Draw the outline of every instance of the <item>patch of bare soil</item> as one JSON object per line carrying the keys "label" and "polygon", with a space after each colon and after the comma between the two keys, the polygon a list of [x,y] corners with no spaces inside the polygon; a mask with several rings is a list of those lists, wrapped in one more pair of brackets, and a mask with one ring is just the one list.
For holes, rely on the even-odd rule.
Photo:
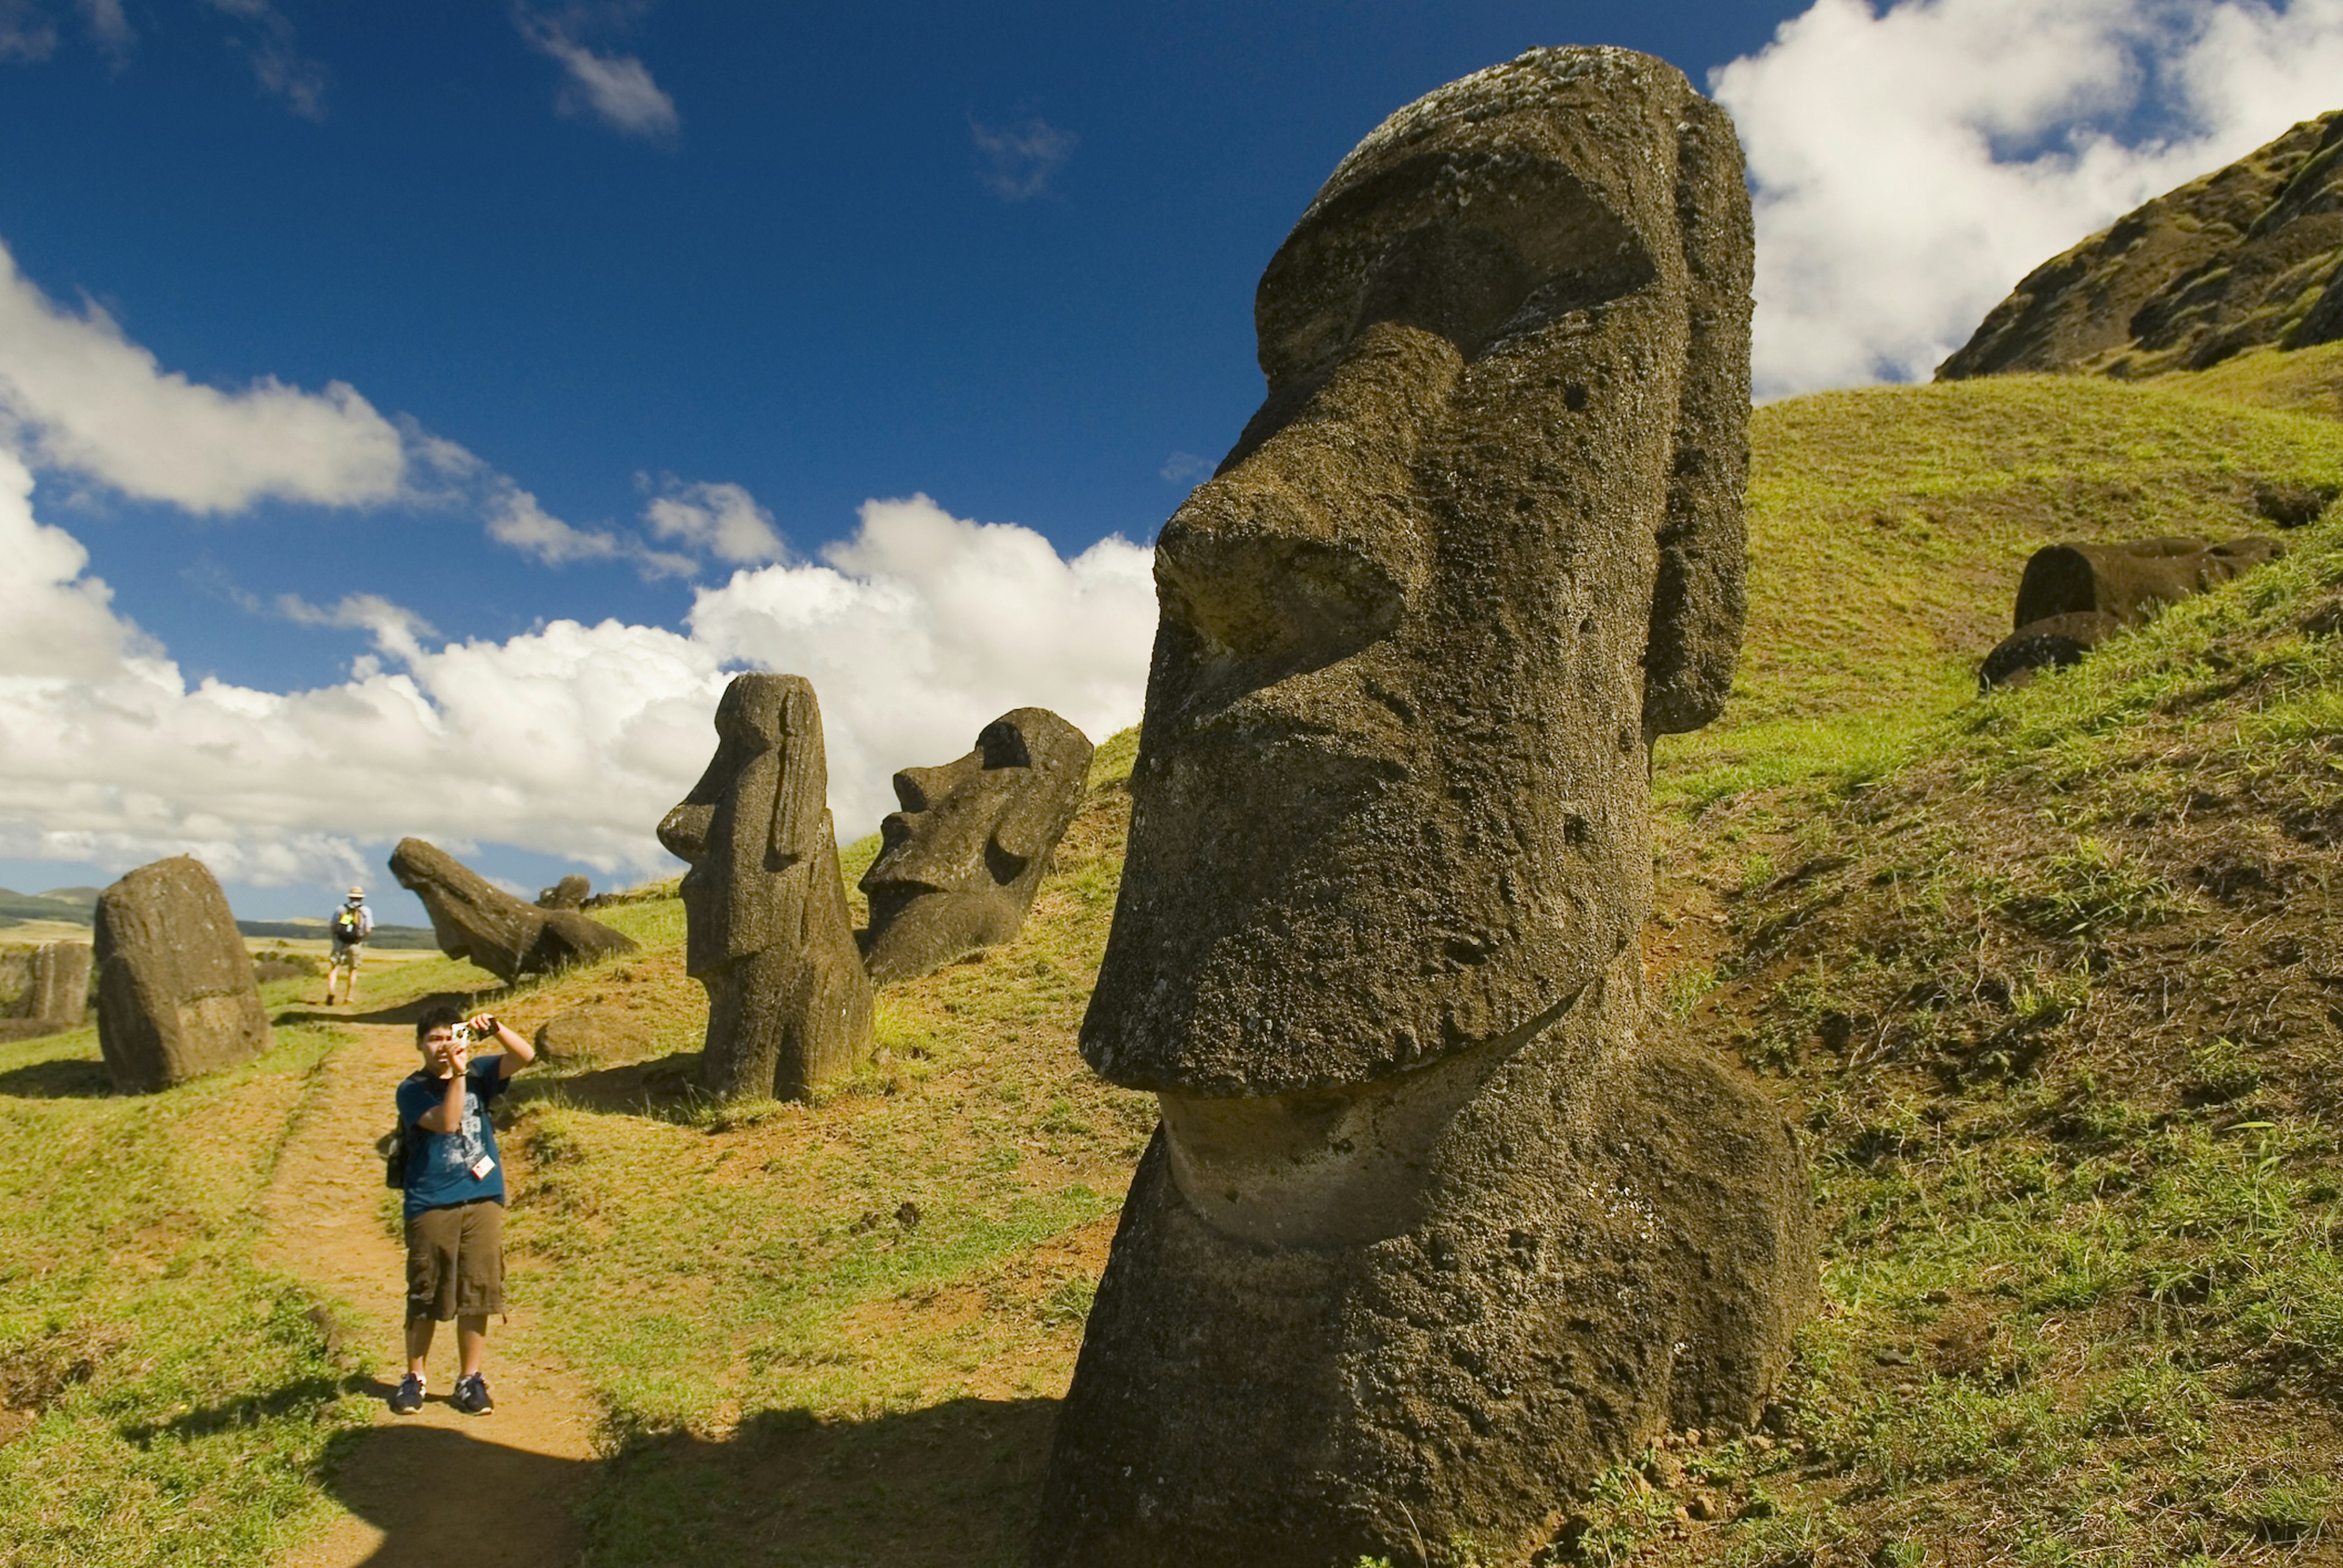
{"label": "patch of bare soil", "polygon": [[[337,1444],[328,1485],[349,1512],[323,1535],[282,1557],[283,1568],[391,1568],[461,1563],[467,1568],[551,1568],[581,1561],[581,1536],[573,1515],[599,1477],[593,1436],[598,1412],[582,1386],[538,1342],[527,1315],[527,1276],[516,1269],[511,1281],[522,1311],[507,1324],[492,1324],[486,1373],[497,1403],[492,1414],[468,1418],[446,1402],[457,1374],[454,1325],[443,1325],[432,1351],[429,1399],[418,1413],[394,1418],[384,1404],[376,1424]],[[392,1125],[392,1088],[414,1065],[411,1028],[397,1025],[355,1025],[358,1039],[323,1060],[263,1200],[267,1231],[263,1261],[307,1282],[339,1306],[345,1341],[361,1343],[383,1372],[375,1392],[385,1399],[402,1371],[403,1251],[383,1221],[385,1193],[375,1141]]]}

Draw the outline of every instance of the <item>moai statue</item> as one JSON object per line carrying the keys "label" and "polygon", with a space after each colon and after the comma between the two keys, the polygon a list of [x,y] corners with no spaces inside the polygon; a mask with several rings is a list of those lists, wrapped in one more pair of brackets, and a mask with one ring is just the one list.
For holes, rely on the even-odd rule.
{"label": "moai statue", "polygon": [[1517,1562],[1552,1530],[1573,1489],[1667,1428],[1732,1429],[1754,1420],[1818,1292],[1808,1175],[1776,1108],[1725,1065],[1652,1037],[1637,941],[1653,901],[1648,772],[1654,738],[1707,723],[1723,704],[1741,639],[1752,236],[1741,156],[1729,119],[1663,62],[1616,49],[1547,49],[1465,78],[1394,114],[1342,163],[1265,270],[1255,309],[1267,397],[1218,470],[1164,526],[1156,552],[1160,608],[1123,883],[1081,1048],[1106,1079],[1158,1095],[1162,1120],[1134,1178],[1058,1428],[1032,1554],[1036,1563],[1346,1568],[1363,1556],[1444,1563],[1458,1538]]}
{"label": "moai statue", "polygon": [[1011,710],[985,727],[970,753],[942,767],[905,769],[893,777],[900,809],[882,822],[883,849],[859,883],[870,900],[870,925],[859,938],[874,985],[923,975],[973,950],[1006,943],[1017,935],[1054,850],[1081,801],[1093,747],[1077,728],[1046,709]]}
{"label": "moai statue", "polygon": [[553,885],[540,890],[535,903],[540,909],[574,911],[580,910],[591,896],[591,881],[582,874],[571,873],[562,877]]}
{"label": "moai statue", "polygon": [[708,990],[710,1010],[701,1069],[702,1085],[718,1095],[800,1099],[868,1054],[872,1045],[871,988],[857,950],[826,799],[827,778],[820,711],[811,684],[800,677],[751,673],[732,680],[715,714],[719,747],[700,781],[659,826],[660,842],[691,865],[680,886],[688,920],[687,968]]}
{"label": "moai statue", "polygon": [[2217,543],[2200,538],[2170,537],[2127,542],[2065,544],[2045,547],[2028,558],[2016,599],[2013,626],[2021,631],[2037,622],[2063,615],[2107,614],[2127,628],[2144,625],[2167,606],[2207,591],[2284,555],[2284,544],[2268,537],[2249,535]]}
{"label": "moai statue", "polygon": [[435,845],[412,836],[397,844],[387,864],[398,883],[417,895],[431,921],[435,941],[446,955],[471,962],[507,981],[639,951],[638,942],[574,910],[529,904],[498,888]]}
{"label": "moai statue", "polygon": [[106,1070],[117,1091],[155,1091],[259,1055],[271,1042],[270,1025],[257,993],[251,960],[222,890],[205,864],[190,857],[173,857],[134,869],[104,890],[96,905],[93,928],[99,1041]]}

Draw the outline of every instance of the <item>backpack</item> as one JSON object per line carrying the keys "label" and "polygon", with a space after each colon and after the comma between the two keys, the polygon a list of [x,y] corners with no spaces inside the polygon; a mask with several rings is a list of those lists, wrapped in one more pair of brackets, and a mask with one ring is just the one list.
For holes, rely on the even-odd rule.
{"label": "backpack", "polygon": [[357,909],[345,907],[335,914],[332,926],[335,940],[344,944],[356,944],[363,940],[364,932],[362,920]]}
{"label": "backpack", "polygon": [[406,1123],[403,1119],[395,1128],[377,1141],[375,1148],[385,1162],[384,1184],[389,1188],[403,1190],[407,1184],[407,1141]]}

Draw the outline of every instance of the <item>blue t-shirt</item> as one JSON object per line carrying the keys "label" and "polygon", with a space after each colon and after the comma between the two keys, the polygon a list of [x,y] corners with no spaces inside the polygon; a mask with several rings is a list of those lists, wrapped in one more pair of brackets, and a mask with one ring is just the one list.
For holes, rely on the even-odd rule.
{"label": "blue t-shirt", "polygon": [[[504,1172],[487,1105],[508,1086],[497,1055],[468,1062],[462,1129],[444,1135],[417,1127],[417,1119],[444,1104],[446,1081],[418,1070],[401,1082],[396,1091],[397,1108],[407,1139],[404,1212],[408,1219],[427,1210],[489,1198],[502,1204],[507,1198]],[[473,1176],[472,1168],[484,1157],[498,1161],[484,1177]]]}

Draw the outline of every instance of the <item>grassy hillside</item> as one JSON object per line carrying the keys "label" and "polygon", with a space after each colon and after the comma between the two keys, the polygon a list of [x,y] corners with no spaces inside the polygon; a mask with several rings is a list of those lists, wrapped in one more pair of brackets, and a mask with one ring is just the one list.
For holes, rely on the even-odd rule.
{"label": "grassy hillside", "polygon": [[[1665,1444],[1579,1508],[1554,1560],[1879,1563],[2325,1558],[2343,1326],[2332,1005],[2335,844],[2343,839],[2337,697],[2343,522],[2291,533],[2295,555],[2025,692],[1976,699],[1973,661],[2001,633],[2025,555],[2050,538],[2257,529],[2260,490],[2343,486],[2343,425],[2254,401],[2237,375],[2221,388],[2029,377],[1831,395],[1768,407],[1756,418],[1749,659],[1727,720],[1659,759],[1664,903],[1650,945],[1654,986],[1684,1028],[1765,1072],[1806,1132],[1830,1236],[1828,1303],[1765,1434],[1728,1444]],[[691,1089],[704,1002],[680,968],[681,913],[669,886],[599,914],[645,943],[641,956],[502,991],[470,966],[423,960],[376,985],[477,995],[525,1028],[579,1005],[621,1019],[602,1055],[532,1072],[512,1111],[514,1296],[604,1402],[608,1462],[586,1521],[593,1563],[1012,1563],[1030,1523],[1051,1418],[1152,1103],[1091,1080],[1073,1047],[1119,878],[1132,736],[1101,746],[1090,795],[1020,941],[880,995],[879,1058],[811,1106],[707,1104]],[[254,1269],[247,1205],[303,1073],[334,1037],[305,1028],[251,1069],[150,1101],[104,1097],[87,1031],[0,1050],[0,1533],[27,1563],[246,1561],[326,1508],[314,1471],[387,1347],[330,1346],[298,1293]]]}

